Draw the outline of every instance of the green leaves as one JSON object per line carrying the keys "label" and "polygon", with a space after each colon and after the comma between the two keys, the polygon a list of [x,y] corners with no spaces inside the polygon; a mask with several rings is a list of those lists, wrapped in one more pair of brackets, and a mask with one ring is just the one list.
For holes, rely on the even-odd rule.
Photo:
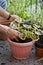
{"label": "green leaves", "polygon": [[[20,37],[24,39],[28,38],[37,39],[38,37],[38,35],[34,32],[36,32],[39,24],[40,27],[43,27],[43,9],[42,7],[41,9],[39,4],[37,4],[37,12],[34,11],[36,10],[28,11],[27,12],[27,7],[29,7],[29,5],[33,4],[37,1],[36,0],[32,0],[32,3],[30,3],[30,0],[8,0],[8,5],[7,9],[11,14],[15,14],[26,20],[26,21],[26,23],[22,23],[22,26],[21,23],[17,23],[18,26],[17,29],[19,31],[24,35],[22,37],[20,34]],[[29,22],[27,22],[28,19],[29,21],[30,19],[31,23]],[[34,24],[38,25],[37,26],[32,25]],[[33,6],[33,8],[34,8],[34,7]],[[27,24],[28,24],[28,25],[27,26]],[[13,26],[13,28],[14,28],[14,27]]]}
{"label": "green leaves", "polygon": [[28,19],[29,19],[30,15],[29,11],[26,10],[27,7],[29,7],[30,0],[8,0],[8,4],[7,9],[11,14],[15,14],[21,17],[21,18]]}
{"label": "green leaves", "polygon": [[[21,33],[20,35],[19,33],[19,38],[23,40],[30,39],[30,38],[34,40],[34,39],[38,39],[38,35],[35,33],[37,30],[37,26],[36,28],[34,24],[30,25],[32,24],[26,24],[29,22],[21,23],[20,23],[15,24],[16,23],[17,22],[13,23],[14,24],[16,25],[14,26],[17,26],[17,29],[15,29]],[[13,25],[12,27],[14,29]]]}

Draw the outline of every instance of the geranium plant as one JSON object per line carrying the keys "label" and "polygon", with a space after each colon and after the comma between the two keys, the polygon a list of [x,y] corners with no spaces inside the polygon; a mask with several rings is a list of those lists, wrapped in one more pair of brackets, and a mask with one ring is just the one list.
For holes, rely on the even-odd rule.
{"label": "geranium plant", "polygon": [[[13,29],[15,29],[20,32],[19,37],[21,40],[29,40],[29,39],[35,40],[35,39],[38,39],[39,38],[39,35],[37,34],[38,28],[35,26],[35,24],[31,24],[31,23],[29,23],[29,21],[28,22],[24,22],[24,23],[16,22],[16,23],[12,23],[10,26],[12,27]],[[31,22],[31,21],[30,21]]]}

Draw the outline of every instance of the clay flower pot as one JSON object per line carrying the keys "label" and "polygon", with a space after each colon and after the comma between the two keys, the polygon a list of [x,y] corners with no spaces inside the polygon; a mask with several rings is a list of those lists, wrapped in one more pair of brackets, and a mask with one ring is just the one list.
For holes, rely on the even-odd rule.
{"label": "clay flower pot", "polygon": [[12,40],[8,39],[9,44],[14,58],[21,60],[22,59],[26,59],[29,55],[31,51],[32,47],[32,46],[35,42],[35,40],[25,43],[23,43],[13,42]]}
{"label": "clay flower pot", "polygon": [[41,57],[43,57],[43,48],[40,48],[36,47],[36,56],[40,58]]}
{"label": "clay flower pot", "polygon": [[[35,53],[37,57],[43,57],[43,44],[42,39],[40,39],[35,43],[35,47],[36,51]],[[41,36],[41,38],[42,38],[42,37]]]}

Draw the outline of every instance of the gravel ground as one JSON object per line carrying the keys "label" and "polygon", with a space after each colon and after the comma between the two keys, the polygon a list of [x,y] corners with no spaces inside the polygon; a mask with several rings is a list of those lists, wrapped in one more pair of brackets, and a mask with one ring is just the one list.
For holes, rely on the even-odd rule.
{"label": "gravel ground", "polygon": [[33,47],[29,57],[27,59],[23,60],[17,60],[14,58],[13,58],[9,45],[7,41],[0,41],[0,65],[43,65],[43,62],[41,61],[37,61],[38,59],[39,58],[35,57],[35,49],[33,45]]}

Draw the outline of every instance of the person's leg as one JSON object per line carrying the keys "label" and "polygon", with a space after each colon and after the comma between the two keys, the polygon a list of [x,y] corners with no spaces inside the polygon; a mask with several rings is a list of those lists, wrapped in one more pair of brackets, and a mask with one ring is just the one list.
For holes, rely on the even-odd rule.
{"label": "person's leg", "polygon": [[5,0],[0,0],[0,6],[4,9],[6,9],[7,3],[7,1]]}

